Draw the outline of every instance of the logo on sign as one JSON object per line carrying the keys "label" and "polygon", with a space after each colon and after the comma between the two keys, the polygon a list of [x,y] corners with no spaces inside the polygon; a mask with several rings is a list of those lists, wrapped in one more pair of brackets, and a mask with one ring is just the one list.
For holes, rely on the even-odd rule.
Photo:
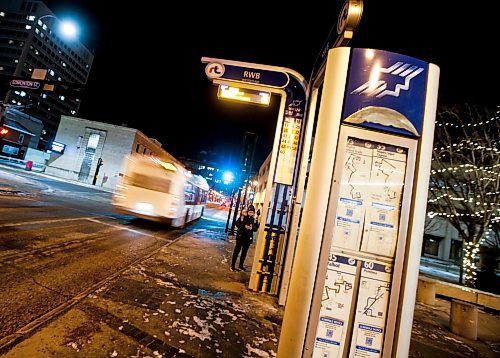
{"label": "logo on sign", "polygon": [[12,80],[11,79],[10,84],[12,87],[28,89],[39,89],[41,84],[40,83],[40,82],[31,81],[23,80]]}
{"label": "logo on sign", "polygon": [[412,80],[425,70],[424,68],[406,63],[402,62],[398,62],[387,68],[377,67],[373,67],[370,75],[370,79],[352,91],[351,94],[364,95],[372,97],[381,98],[388,95],[388,96],[399,97],[401,91],[408,91]]}
{"label": "logo on sign", "polygon": [[205,69],[205,72],[208,78],[218,78],[222,76],[224,74],[225,70],[224,65],[223,65],[219,63],[208,63]]}
{"label": "logo on sign", "polygon": [[339,16],[337,22],[337,32],[339,35],[343,31],[346,26],[347,21],[348,17],[349,9],[349,1],[346,1],[343,6],[339,14]]}

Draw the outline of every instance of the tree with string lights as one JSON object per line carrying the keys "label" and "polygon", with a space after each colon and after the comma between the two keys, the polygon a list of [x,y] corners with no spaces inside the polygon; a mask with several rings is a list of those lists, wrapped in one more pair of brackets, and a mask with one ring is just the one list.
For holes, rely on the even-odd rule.
{"label": "tree with string lights", "polygon": [[500,211],[500,106],[494,109],[469,105],[442,107],[437,115],[428,205],[428,215],[430,219],[438,217],[448,221],[458,232],[463,244],[460,272],[460,282],[469,287],[476,287],[478,270],[477,264],[480,248],[486,248],[492,252],[497,252],[500,247],[499,237]]}

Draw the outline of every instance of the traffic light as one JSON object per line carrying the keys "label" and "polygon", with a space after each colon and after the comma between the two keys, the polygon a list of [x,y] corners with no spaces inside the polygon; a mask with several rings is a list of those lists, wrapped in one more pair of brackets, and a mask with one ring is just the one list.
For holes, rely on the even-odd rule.
{"label": "traffic light", "polygon": [[0,127],[0,138],[2,138],[6,136],[7,135],[9,131],[8,129],[4,127]]}
{"label": "traffic light", "polygon": [[99,167],[103,165],[104,164],[102,158],[98,158],[97,166]]}

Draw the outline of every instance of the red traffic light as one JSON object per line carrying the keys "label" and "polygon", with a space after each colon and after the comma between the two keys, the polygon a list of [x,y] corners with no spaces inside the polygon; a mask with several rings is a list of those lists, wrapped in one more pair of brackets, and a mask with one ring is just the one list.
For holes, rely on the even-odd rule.
{"label": "red traffic light", "polygon": [[8,129],[1,127],[0,128],[0,137],[4,137],[9,131]]}

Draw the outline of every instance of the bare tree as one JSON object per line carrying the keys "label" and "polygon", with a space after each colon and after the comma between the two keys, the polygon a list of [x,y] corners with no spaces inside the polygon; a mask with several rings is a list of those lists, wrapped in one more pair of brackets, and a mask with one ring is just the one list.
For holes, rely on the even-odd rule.
{"label": "bare tree", "polygon": [[460,273],[460,281],[469,287],[475,287],[476,268],[476,258],[480,245],[498,245],[498,224],[500,217],[500,123],[499,108],[493,109],[468,105],[441,108],[438,112],[436,127],[429,195],[428,214],[430,218],[437,216],[444,218],[457,230],[463,243],[462,263]]}

